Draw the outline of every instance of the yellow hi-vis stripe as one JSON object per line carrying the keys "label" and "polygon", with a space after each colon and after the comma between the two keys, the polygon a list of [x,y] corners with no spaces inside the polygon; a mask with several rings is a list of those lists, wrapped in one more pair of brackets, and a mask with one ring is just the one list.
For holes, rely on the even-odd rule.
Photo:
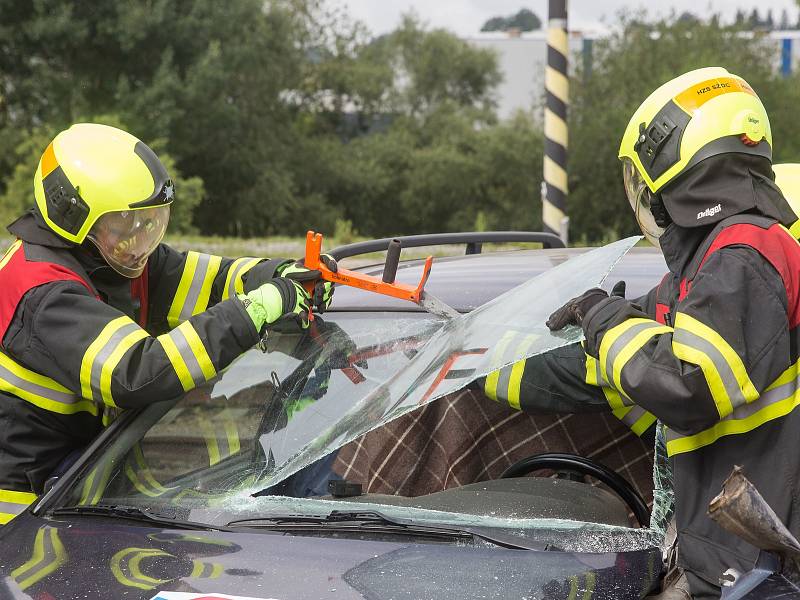
{"label": "yellow hi-vis stripe", "polygon": [[124,337],[114,349],[102,366],[100,383],[102,398],[104,403],[111,407],[117,406],[113,399],[111,389],[111,380],[112,374],[122,358],[136,343],[150,336],[144,329],[136,329]]}
{"label": "yellow hi-vis stripe", "polygon": [[222,257],[193,252],[187,252],[183,270],[176,293],[167,315],[167,320],[170,327],[174,327],[196,314],[205,311],[208,307],[212,287],[220,267]]}
{"label": "yellow hi-vis stripe", "polygon": [[8,248],[0,261],[0,269],[2,269],[10,260],[13,256],[22,246],[22,240],[17,240]]}
{"label": "yellow hi-vis stripe", "polygon": [[193,281],[199,257],[199,253],[193,252],[188,252],[186,258],[178,287],[176,291],[175,296],[168,312],[167,319],[170,327],[176,327],[180,322],[180,315],[188,296],[190,287]]}
{"label": "yellow hi-vis stripe", "polygon": [[9,490],[0,490],[0,525],[4,525],[26,509],[37,498],[36,494],[28,492],[24,492]]}
{"label": "yellow hi-vis stripe", "polygon": [[183,359],[172,338],[169,334],[164,334],[157,338],[165,352],[176,374],[180,381],[184,391],[189,391],[195,387],[193,379]]}
{"label": "yellow hi-vis stripe", "polygon": [[[493,365],[497,366],[501,365],[507,348],[514,336],[514,332],[507,331],[497,344],[494,350],[492,360]],[[494,401],[498,401],[497,388],[501,371],[497,369],[487,375],[484,386],[484,391],[486,396]]]}
{"label": "yellow hi-vis stripe", "polygon": [[800,360],[782,373],[761,395],[756,401],[736,407],[732,413],[708,429],[693,435],[683,436],[667,429],[667,451],[669,456],[692,451],[711,444],[721,437],[750,432],[765,423],[789,415],[800,403]]}
{"label": "yellow hi-vis stripe", "polygon": [[168,357],[184,390],[187,391],[217,375],[216,369],[202,341],[191,323],[187,321],[183,323],[168,334],[163,334],[157,338]]}
{"label": "yellow hi-vis stripe", "polygon": [[603,380],[599,363],[591,356],[586,354],[586,376],[585,380],[587,384],[601,387],[607,401],[612,410],[612,414],[628,426],[636,435],[640,436],[656,421],[656,417],[649,412],[636,405],[630,403],[626,404],[622,397],[607,381]]}
{"label": "yellow hi-vis stripe", "polygon": [[628,408],[619,392],[612,387],[607,381],[603,380],[598,361],[590,355],[586,354],[586,376],[585,380],[587,384],[599,387],[601,388],[609,405],[612,410],[622,410]]}
{"label": "yellow hi-vis stripe", "polygon": [[72,392],[52,379],[30,370],[22,366],[5,354],[0,351],[0,390],[4,391],[19,397],[43,409],[62,414],[72,414],[82,411],[90,412],[93,416],[98,414],[98,407],[90,400],[82,400]]}
{"label": "yellow hi-vis stripe", "polygon": [[[685,313],[677,312],[675,319],[675,332],[673,338],[673,352],[680,360],[699,366],[702,370],[721,418],[730,415],[735,408],[744,403],[749,403],[758,398],[759,394],[750,379],[742,360],[721,335],[708,326]],[[733,375],[733,380],[729,377],[729,372]]]}
{"label": "yellow hi-vis stripe", "polygon": [[191,349],[201,368],[206,380],[213,378],[217,373],[212,361],[202,341],[194,328],[191,324],[187,322],[176,328],[183,333]]}
{"label": "yellow hi-vis stripe", "polygon": [[[630,318],[622,323],[608,330],[603,336],[598,354],[602,376],[625,396],[630,397],[625,391],[621,383],[622,370],[631,358],[654,336],[673,332],[672,328],[662,325],[649,319],[639,318]],[[623,343],[622,347],[618,348],[616,342]],[[612,366],[609,374],[609,366]]]}
{"label": "yellow hi-vis stripe", "polygon": [[[509,405],[517,410],[521,410],[520,402],[521,382],[527,360],[525,358],[514,363],[509,367],[505,367],[511,369],[508,384],[507,400]],[[522,342],[517,347],[516,355],[518,355],[527,351],[530,347],[540,336],[536,334],[529,334],[524,337]]]}
{"label": "yellow hi-vis stripe", "polygon": [[252,268],[262,260],[261,258],[243,257],[236,260],[229,266],[223,291],[222,299],[224,300],[236,295],[244,292],[243,283],[243,276]]}
{"label": "yellow hi-vis stripe", "polygon": [[221,261],[221,257],[217,256],[210,256],[209,263],[206,272],[205,272],[199,296],[192,310],[192,315],[198,314],[208,309],[212,286],[220,267]]}
{"label": "yellow hi-vis stripe", "polygon": [[105,346],[113,335],[121,328],[132,322],[130,318],[126,316],[120,316],[107,324],[98,336],[89,346],[84,354],[81,364],[80,378],[81,386],[81,395],[85,398],[90,400],[94,398],[91,383],[92,369],[98,354]]}

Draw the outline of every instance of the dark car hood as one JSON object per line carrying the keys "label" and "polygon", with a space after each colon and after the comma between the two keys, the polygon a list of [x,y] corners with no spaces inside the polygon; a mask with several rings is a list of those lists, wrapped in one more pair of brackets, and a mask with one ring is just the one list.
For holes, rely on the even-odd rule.
{"label": "dark car hood", "polygon": [[199,593],[198,597],[215,598],[214,593],[251,598],[288,600],[369,598],[373,599],[558,598],[577,597],[638,598],[655,585],[662,558],[657,550],[596,554],[515,550],[418,543],[307,537],[274,533],[246,532],[241,533],[154,529],[97,517],[49,520],[25,514],[6,526],[0,539],[0,598],[152,599],[162,591]]}

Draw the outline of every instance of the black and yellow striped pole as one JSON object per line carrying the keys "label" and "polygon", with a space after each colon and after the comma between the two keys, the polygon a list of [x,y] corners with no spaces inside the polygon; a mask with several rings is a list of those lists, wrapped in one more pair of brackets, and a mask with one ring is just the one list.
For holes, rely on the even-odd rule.
{"label": "black and yellow striped pole", "polygon": [[568,219],[566,214],[567,186],[567,149],[568,131],[567,127],[568,85],[567,67],[568,63],[567,0],[549,0],[547,44],[547,62],[545,70],[546,103],[544,117],[544,127],[545,141],[542,192],[543,222],[545,230],[558,235],[567,243]]}

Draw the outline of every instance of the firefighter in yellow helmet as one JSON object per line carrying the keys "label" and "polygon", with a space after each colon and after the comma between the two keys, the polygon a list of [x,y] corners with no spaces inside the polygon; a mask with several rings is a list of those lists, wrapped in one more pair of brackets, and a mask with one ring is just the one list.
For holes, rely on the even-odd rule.
{"label": "firefighter in yellow helmet", "polygon": [[[778,164],[773,166],[773,170],[775,174],[775,181],[796,214],[800,215],[800,164]],[[800,219],[790,227],[790,231],[795,238],[800,238]]]}
{"label": "firefighter in yellow helmet", "polygon": [[311,308],[324,309],[330,299],[331,287],[317,282],[313,300],[298,281],[315,280],[318,274],[285,259],[227,258],[194,252],[179,253],[161,242],[168,224],[176,188],[156,154],[138,138],[110,126],[78,123],[57,135],[44,151],[34,177],[35,206],[7,228],[17,239],[0,262],[0,524],[6,523],[41,494],[45,480],[72,453],[79,451],[110,421],[117,409],[133,408],[180,395],[215,376],[238,356],[258,342],[265,329],[280,321],[292,321],[305,328]]}
{"label": "firefighter in yellow helmet", "polygon": [[491,390],[498,399],[515,398],[523,410],[596,411],[601,403],[640,436],[659,419],[666,427],[666,445],[674,470],[679,565],[685,569],[693,595],[700,598],[720,597],[719,579],[729,567],[744,572],[754,567],[758,550],[721,529],[707,517],[707,506],[735,465],[741,465],[784,523],[797,535],[800,529],[796,482],[800,464],[797,448],[800,361],[800,246],[785,228],[798,220],[773,180],[771,131],[767,114],[755,91],[741,78],[721,68],[702,68],[682,75],[656,89],[633,114],[619,148],[626,194],[644,235],[662,250],[670,271],[657,288],[634,302],[624,299],[624,286],[616,286],[611,296],[601,289],[589,290],[552,314],[547,325],[555,331],[569,324],[582,326],[586,341],[526,361],[522,378],[499,378],[515,388]]}

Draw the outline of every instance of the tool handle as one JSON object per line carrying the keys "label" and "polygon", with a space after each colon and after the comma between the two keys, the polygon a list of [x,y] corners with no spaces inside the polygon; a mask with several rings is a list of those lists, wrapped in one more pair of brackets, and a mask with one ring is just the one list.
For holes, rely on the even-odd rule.
{"label": "tool handle", "polygon": [[401,250],[401,242],[397,239],[393,239],[388,243],[387,254],[382,279],[383,283],[394,283],[399,262]]}

